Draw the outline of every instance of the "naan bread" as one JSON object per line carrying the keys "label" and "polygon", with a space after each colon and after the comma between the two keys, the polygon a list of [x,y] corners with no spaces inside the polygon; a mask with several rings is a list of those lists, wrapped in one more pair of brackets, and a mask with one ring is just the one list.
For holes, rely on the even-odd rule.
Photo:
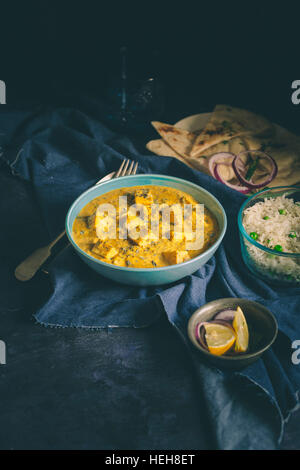
{"label": "naan bread", "polygon": [[[237,154],[246,150],[262,150],[267,152],[275,159],[278,166],[278,173],[276,177],[268,186],[274,186],[300,184],[300,138],[289,132],[277,126],[273,126],[266,119],[248,111],[223,105],[217,105],[211,118],[204,130],[200,131],[189,132],[164,123],[154,122],[152,124],[163,139],[152,140],[147,145],[148,149],[158,155],[174,157],[191,167],[205,173],[209,174],[209,161],[212,155],[219,152],[229,152]],[[228,167],[230,174],[226,175],[226,179],[235,177],[233,170]]]}
{"label": "naan bread", "polygon": [[150,141],[146,144],[146,148],[157,155],[162,156],[171,157],[175,158],[189,166],[192,167],[188,160],[184,158],[178,154],[166,143],[165,143],[163,139],[159,139]]}
{"label": "naan bread", "polygon": [[150,151],[156,154],[161,156],[165,156],[177,158],[183,161],[186,161],[178,154],[162,139],[155,139],[157,140],[153,140],[149,141],[146,145],[146,148]]}
{"label": "naan bread", "polygon": [[237,154],[247,149],[246,143],[243,137],[235,137],[231,139],[226,141],[222,141],[222,142],[207,148],[208,149],[204,150],[200,153],[198,158],[207,158],[207,159],[216,153],[223,152],[229,152]]}
{"label": "naan bread", "polygon": [[225,105],[217,105],[214,110],[211,117],[206,126],[203,130],[196,138],[190,154],[194,158],[196,158],[207,149],[212,146],[230,140],[235,137],[248,134],[262,134],[271,133],[272,129],[272,125],[264,118],[249,111]]}
{"label": "naan bread", "polygon": [[187,159],[183,158],[182,156],[178,154],[167,144],[161,139],[149,141],[146,145],[147,149],[157,155],[162,156],[172,157],[177,159],[184,163],[190,167],[206,173],[210,174],[207,166],[207,162],[205,158],[202,159],[200,158],[196,160],[191,158]]}
{"label": "naan bread", "polygon": [[189,158],[190,152],[192,148],[196,138],[196,134],[176,127],[168,124],[155,121],[151,123],[156,130],[167,144],[178,154],[184,158]]}
{"label": "naan bread", "polygon": [[[197,158],[193,158],[194,166],[196,166],[195,162],[199,161],[206,169],[205,173],[211,174],[209,170],[209,161],[212,156],[217,153],[225,152],[229,152],[235,154],[239,153],[247,149],[246,143],[242,137],[235,137],[231,139],[212,146],[201,152],[201,153]],[[231,179],[235,177],[235,174],[232,167],[228,167],[226,174],[226,179]]]}
{"label": "naan bread", "polygon": [[296,136],[285,129],[278,128],[275,136],[271,139],[262,138],[250,135],[244,137],[246,143],[249,150],[260,150],[264,151],[274,158],[278,167],[278,173],[276,177],[268,186],[272,187],[284,185],[291,185],[300,183],[300,137]]}

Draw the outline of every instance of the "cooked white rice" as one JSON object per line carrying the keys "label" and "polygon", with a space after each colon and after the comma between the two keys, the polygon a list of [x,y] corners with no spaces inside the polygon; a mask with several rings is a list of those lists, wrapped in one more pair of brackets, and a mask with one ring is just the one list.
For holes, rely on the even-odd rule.
{"label": "cooked white rice", "polygon": [[269,254],[251,244],[245,240],[246,245],[251,264],[265,275],[272,278],[282,279],[300,282],[300,259],[296,257],[291,257],[277,256],[279,253],[276,248],[283,252],[296,253],[300,253],[300,205],[293,200],[284,196],[273,198],[265,198],[264,201],[258,202],[244,211],[243,220],[243,224],[247,233],[255,237],[257,242],[269,248],[274,250],[274,254]]}

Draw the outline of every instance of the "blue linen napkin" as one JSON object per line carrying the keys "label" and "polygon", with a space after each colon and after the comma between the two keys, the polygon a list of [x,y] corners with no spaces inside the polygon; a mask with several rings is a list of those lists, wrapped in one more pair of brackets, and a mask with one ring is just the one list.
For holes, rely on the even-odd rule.
{"label": "blue linen napkin", "polygon": [[[271,449],[277,447],[282,437],[284,421],[288,419],[291,410],[298,406],[298,393],[300,382],[300,365],[293,365],[291,342],[300,338],[300,291],[295,288],[273,288],[251,274],[243,263],[239,246],[237,223],[237,212],[245,197],[219,183],[212,178],[191,169],[175,159],[146,154],[142,147],[125,137],[113,133],[97,121],[77,110],[63,108],[33,115],[30,119],[26,113],[24,123],[16,128],[11,139],[2,140],[2,160],[9,164],[13,173],[31,182],[42,214],[42,221],[47,227],[50,241],[63,229],[66,212],[73,200],[101,177],[119,167],[124,156],[139,161],[139,172],[167,174],[181,177],[199,184],[217,197],[225,209],[228,217],[228,228],[224,241],[214,257],[204,266],[192,275],[168,286],[143,288],[118,284],[97,275],[81,261],[69,246],[51,263],[52,294],[45,304],[36,312],[35,319],[44,326],[100,328],[107,327],[140,327],[149,325],[165,313],[184,339],[199,381],[199,397],[204,400],[208,416],[208,425],[215,439],[215,447],[223,449]],[[227,296],[248,298],[262,303],[276,315],[280,331],[276,343],[259,361],[240,372],[223,372],[203,362],[187,340],[186,327],[189,317],[201,305],[211,300]],[[0,128],[5,136],[6,123],[12,121],[1,111],[0,116]]]}

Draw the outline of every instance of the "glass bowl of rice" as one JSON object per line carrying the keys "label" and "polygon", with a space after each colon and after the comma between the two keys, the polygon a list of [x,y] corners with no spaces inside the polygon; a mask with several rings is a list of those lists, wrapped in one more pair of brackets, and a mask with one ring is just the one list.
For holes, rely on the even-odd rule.
{"label": "glass bowl of rice", "polygon": [[249,198],[242,206],[238,215],[238,222],[243,260],[253,274],[272,284],[282,286],[300,286],[300,186],[281,186],[263,190]]}

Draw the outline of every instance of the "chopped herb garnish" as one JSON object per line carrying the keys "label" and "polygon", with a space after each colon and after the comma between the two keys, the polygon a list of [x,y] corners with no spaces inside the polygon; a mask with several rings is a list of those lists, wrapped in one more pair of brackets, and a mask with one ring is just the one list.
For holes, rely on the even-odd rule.
{"label": "chopped herb garnish", "polygon": [[284,209],[279,209],[278,211],[280,215],[286,215],[286,210]]}
{"label": "chopped herb garnish", "polygon": [[275,245],[274,248],[275,251],[282,252],[283,250],[282,246],[280,245]]}
{"label": "chopped herb garnish", "polygon": [[296,238],[297,237],[296,232],[290,232],[289,237],[292,238]]}
{"label": "chopped herb garnish", "polygon": [[256,232],[252,232],[249,234],[251,235],[249,236],[255,240],[259,239],[258,238],[258,234]]}
{"label": "chopped herb garnish", "polygon": [[267,244],[271,243],[270,242],[270,239],[267,239]]}
{"label": "chopped herb garnish", "polygon": [[253,175],[257,167],[259,159],[259,157],[257,157],[257,159],[253,161],[252,162],[249,167],[245,176],[245,179],[249,181]]}
{"label": "chopped herb garnish", "polygon": [[265,220],[269,220],[269,218],[270,217],[266,216],[262,218]]}

